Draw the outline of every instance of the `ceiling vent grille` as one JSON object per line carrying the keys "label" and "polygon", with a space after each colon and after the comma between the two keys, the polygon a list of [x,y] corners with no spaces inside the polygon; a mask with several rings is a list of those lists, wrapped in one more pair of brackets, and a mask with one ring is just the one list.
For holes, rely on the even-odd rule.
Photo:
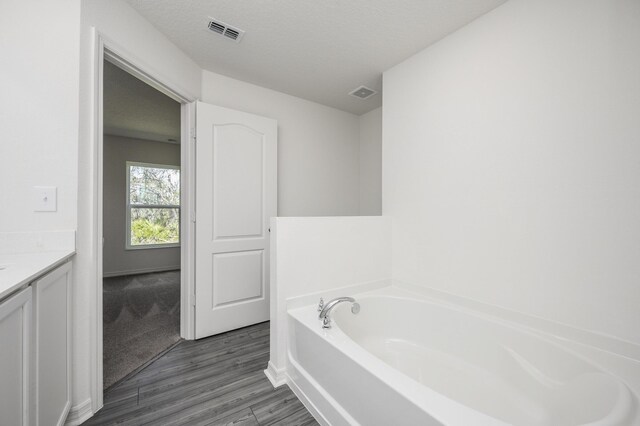
{"label": "ceiling vent grille", "polygon": [[213,21],[209,21],[209,22],[208,26],[210,30],[219,34],[223,34],[226,28],[225,26],[217,22]]}
{"label": "ceiling vent grille", "polygon": [[229,39],[239,42],[243,36],[245,32],[244,31],[234,27],[232,27],[221,21],[209,18],[208,25],[208,29],[213,32]]}
{"label": "ceiling vent grille", "polygon": [[350,95],[364,100],[369,98],[377,94],[377,91],[376,91],[365,86],[360,86],[348,94]]}
{"label": "ceiling vent grille", "polygon": [[231,39],[236,40],[237,40],[240,34],[240,32],[230,28],[227,28],[224,33],[225,36]]}

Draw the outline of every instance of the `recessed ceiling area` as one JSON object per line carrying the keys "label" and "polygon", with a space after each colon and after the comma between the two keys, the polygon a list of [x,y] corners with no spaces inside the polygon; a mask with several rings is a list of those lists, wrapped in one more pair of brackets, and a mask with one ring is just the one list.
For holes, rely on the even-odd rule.
{"label": "recessed ceiling area", "polygon": [[[382,101],[382,73],[393,66],[505,2],[506,0],[218,0],[191,0],[187,1],[165,0],[128,0],[126,1],[204,69],[357,114],[362,114],[380,106]],[[210,17],[244,30],[245,34],[239,43],[214,34],[208,28]],[[379,93],[363,101],[348,95],[353,89],[364,85]]]}
{"label": "recessed ceiling area", "polygon": [[181,116],[179,103],[125,71],[109,62],[104,62],[104,114],[103,119],[104,133],[113,135],[164,142],[180,143],[180,124]]}

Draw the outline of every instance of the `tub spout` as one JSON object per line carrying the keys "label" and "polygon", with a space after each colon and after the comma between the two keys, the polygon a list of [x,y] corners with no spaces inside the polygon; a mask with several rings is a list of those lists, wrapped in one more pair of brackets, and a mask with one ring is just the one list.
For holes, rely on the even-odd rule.
{"label": "tub spout", "polygon": [[331,319],[330,314],[333,308],[337,305],[343,302],[347,302],[352,303],[351,312],[355,314],[359,313],[360,309],[360,305],[356,302],[354,298],[350,297],[339,297],[332,300],[323,305],[320,311],[319,315],[319,319],[322,320],[322,327],[326,329],[331,328]]}

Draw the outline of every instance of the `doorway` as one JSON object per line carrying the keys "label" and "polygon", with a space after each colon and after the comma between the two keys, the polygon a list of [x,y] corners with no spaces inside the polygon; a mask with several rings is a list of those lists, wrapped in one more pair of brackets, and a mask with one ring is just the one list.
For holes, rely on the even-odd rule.
{"label": "doorway", "polygon": [[122,46],[105,37],[99,31],[93,30],[94,47],[92,87],[93,99],[91,106],[92,116],[92,134],[91,143],[93,155],[92,165],[93,175],[92,184],[95,196],[92,197],[92,238],[91,255],[94,260],[93,277],[88,288],[93,307],[90,320],[91,334],[90,368],[91,372],[91,410],[96,413],[103,405],[104,390],[103,381],[103,250],[103,233],[104,211],[103,207],[104,155],[104,68],[106,62],[116,66],[149,85],[180,104],[180,278],[180,337],[186,339],[193,339],[194,331],[194,232],[195,228],[194,215],[194,146],[193,139],[195,120],[195,95],[184,90],[179,81],[164,79],[162,71],[149,66]]}
{"label": "doorway", "polygon": [[103,177],[102,200],[103,215],[102,288],[103,310],[103,388],[107,389],[148,363],[180,340],[180,278],[181,262],[180,239],[181,104],[113,63],[105,61],[103,65]]}
{"label": "doorway", "polygon": [[[276,215],[277,186],[276,161],[277,122],[271,119],[219,108],[215,112],[182,89],[179,82],[164,80],[162,72],[146,66],[122,47],[95,31],[94,92],[93,138],[95,181],[93,244],[96,262],[95,315],[92,319],[95,339],[92,343],[92,409],[96,412],[103,404],[103,318],[104,250],[107,238],[103,226],[106,216],[112,214],[105,207],[104,186],[105,174],[104,165],[106,124],[104,120],[104,68],[113,65],[152,87],[180,104],[180,202],[179,206],[180,294],[180,337],[187,340],[206,336],[268,319],[269,278],[268,255],[269,218]],[[196,169],[213,171],[208,180],[200,178],[199,190],[204,191],[203,185],[213,185],[207,197],[198,196],[201,205],[198,217],[200,244],[208,235],[214,245],[200,263],[199,271],[211,270],[214,262],[217,273],[199,280],[200,288],[196,289]],[[217,329],[203,329],[196,335],[197,314],[199,310],[201,326],[215,322]],[[168,165],[161,162],[131,161],[139,166],[154,168]],[[210,155],[203,155],[209,148],[216,152],[216,163],[206,162]],[[225,207],[216,212],[201,203],[218,200],[214,205]],[[174,203],[151,206],[155,208],[178,208]],[[131,218],[137,217],[130,210],[124,221],[131,226]],[[128,209],[151,207],[128,202]],[[207,127],[214,132],[203,138],[202,129]],[[163,273],[172,271],[156,271],[134,270],[139,273]],[[131,244],[131,229],[124,237]],[[198,130],[196,130],[196,104],[198,112]],[[212,213],[219,218],[210,223]],[[235,318],[243,318],[242,323],[235,323]],[[251,170],[251,176],[239,172]],[[209,223],[211,232],[203,232]],[[253,311],[260,312],[260,318],[256,318]],[[221,179],[229,184],[219,186]],[[250,271],[244,277],[239,271]],[[244,315],[245,310],[250,310],[252,315]],[[144,311],[133,305],[132,310]],[[231,144],[231,138],[240,142]],[[130,283],[120,283],[124,288]],[[196,134],[200,134],[196,145]],[[201,305],[197,310],[196,301]]]}

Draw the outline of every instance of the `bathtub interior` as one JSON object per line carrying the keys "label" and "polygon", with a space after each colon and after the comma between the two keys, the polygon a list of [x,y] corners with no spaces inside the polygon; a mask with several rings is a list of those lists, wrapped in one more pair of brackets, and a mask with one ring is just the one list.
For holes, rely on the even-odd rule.
{"label": "bathtub interior", "polygon": [[637,398],[621,380],[556,344],[526,330],[491,320],[435,303],[403,297],[364,295],[358,298],[361,308],[359,315],[353,315],[345,304],[333,312],[334,333],[343,333],[365,350],[406,376],[437,392],[476,410],[509,423],[523,425],[625,425],[637,423]]}
{"label": "bathtub interior", "polygon": [[[301,320],[304,315],[291,315],[290,322],[291,337],[288,358],[288,375],[294,383],[293,390],[300,389],[305,395],[302,400],[311,400],[310,405],[316,407],[321,414],[316,419],[322,418],[327,421],[321,423],[333,426],[376,425],[395,425],[398,420],[398,413],[402,414],[403,424],[413,425],[436,426],[442,425],[419,406],[413,403],[397,392],[379,375],[368,370],[358,357],[351,357],[342,350],[341,345],[332,345],[326,338],[326,334],[310,328],[310,325],[318,325],[316,320],[309,321]],[[376,403],[383,400],[384,404]]]}

